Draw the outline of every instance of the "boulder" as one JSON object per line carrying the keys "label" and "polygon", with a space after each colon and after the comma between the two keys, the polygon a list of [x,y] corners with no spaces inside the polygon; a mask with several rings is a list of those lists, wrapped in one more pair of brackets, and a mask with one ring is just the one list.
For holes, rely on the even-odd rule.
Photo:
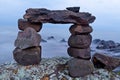
{"label": "boulder", "polygon": [[83,12],[77,13],[72,11],[66,10],[50,10],[43,8],[38,9],[30,8],[26,10],[26,14],[22,17],[24,17],[24,19],[26,19],[31,22],[36,23],[56,23],[54,24],[58,23],[63,24],[69,23],[80,24],[88,24],[94,22],[95,18],[95,16],[93,16],[89,13],[87,12]]}
{"label": "boulder", "polygon": [[87,60],[80,59],[74,58],[68,61],[68,68],[70,76],[75,77],[83,77],[87,75],[92,73],[94,71],[94,67],[91,61]]}
{"label": "boulder", "polygon": [[66,9],[70,11],[72,11],[78,13],[80,8],[81,7],[67,7]]}
{"label": "boulder", "polygon": [[28,21],[24,19],[19,19],[18,22],[18,27],[19,29],[24,31],[26,28],[30,27],[34,29],[38,32],[42,29],[42,23],[31,23]]}
{"label": "boulder", "polygon": [[27,27],[29,28],[26,28],[23,32],[19,32],[18,35],[17,39],[15,41],[15,47],[17,47],[21,49],[25,49],[30,47],[39,46],[41,39],[40,35],[38,34],[37,33],[33,28]]}
{"label": "boulder", "polygon": [[67,51],[68,51],[69,56],[81,59],[89,60],[91,58],[90,53],[90,48],[85,49],[81,49],[69,47]]}
{"label": "boulder", "polygon": [[116,43],[114,41],[110,40],[109,41],[101,40],[97,46],[96,48],[99,49],[111,49],[116,47]]}
{"label": "boulder", "polygon": [[92,32],[93,30],[91,26],[86,26],[76,25],[72,25],[69,29],[70,33],[74,35],[87,34]]}
{"label": "boulder", "polygon": [[13,56],[16,62],[20,64],[21,65],[27,66],[30,65],[35,65],[40,63],[41,59],[41,47],[34,47],[25,49],[16,48],[13,52]]}
{"label": "boulder", "polygon": [[97,53],[93,55],[92,60],[93,63],[96,68],[103,68],[111,71],[112,70],[119,66],[120,66],[120,59],[118,58],[113,57],[103,54]]}
{"label": "boulder", "polygon": [[82,48],[82,49],[90,47],[91,41],[92,41],[92,37],[89,33],[88,35],[71,35],[69,39],[68,40],[68,45],[71,47],[78,48]]}

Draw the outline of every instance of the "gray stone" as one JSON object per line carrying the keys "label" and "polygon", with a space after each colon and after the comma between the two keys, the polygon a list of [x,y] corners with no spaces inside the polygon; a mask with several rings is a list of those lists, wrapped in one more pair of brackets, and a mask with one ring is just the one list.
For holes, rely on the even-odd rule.
{"label": "gray stone", "polygon": [[26,65],[24,66],[31,65],[35,65],[40,63],[41,59],[41,47],[34,47],[32,48],[23,49],[17,48],[13,51],[13,56],[16,62],[20,64],[21,65]]}
{"label": "gray stone", "polygon": [[69,47],[67,51],[68,51],[68,54],[72,57],[78,58],[81,59],[89,60],[91,58],[90,53],[90,48],[85,49],[81,49]]}
{"label": "gray stone", "polygon": [[23,32],[19,32],[18,35],[17,39],[15,41],[15,46],[21,49],[25,49],[30,47],[39,46],[41,39],[40,35],[38,34],[37,33],[33,28],[27,27],[29,28],[26,28]]}
{"label": "gray stone", "polygon": [[80,7],[68,7],[65,9],[78,13],[80,8]]}
{"label": "gray stone", "polygon": [[34,29],[38,32],[42,29],[42,23],[31,23],[25,19],[19,19],[18,22],[18,27],[19,29],[24,31],[26,28],[30,27]]}
{"label": "gray stone", "polygon": [[77,25],[72,25],[69,29],[70,33],[73,35],[74,35],[87,34],[92,32],[93,30],[91,26],[87,26]]}
{"label": "gray stone", "polygon": [[18,22],[18,27],[19,29],[24,31],[26,28],[30,27],[34,29],[38,32],[42,29],[42,23],[31,23],[28,21],[24,19],[19,19]]}
{"label": "gray stone", "polygon": [[92,41],[92,37],[89,33],[88,35],[71,35],[69,39],[68,40],[68,44],[70,47],[77,48],[82,48],[82,49],[90,47],[91,41]]}
{"label": "gray stone", "polygon": [[26,10],[26,14],[24,15],[24,19],[26,19],[30,21],[30,22],[39,23],[56,23],[54,24],[58,23],[63,24],[69,23],[80,24],[86,24],[94,22],[95,18],[95,16],[93,16],[89,13],[85,12],[87,13],[83,12],[77,13],[72,11],[66,10],[48,10],[44,8],[36,9],[31,8]]}
{"label": "gray stone", "polygon": [[112,70],[118,67],[119,65],[120,67],[120,59],[118,58],[113,57],[100,53],[102,54],[99,53],[97,53],[93,55],[92,60],[93,63],[96,68],[103,68],[111,71]]}
{"label": "gray stone", "polygon": [[68,68],[70,76],[75,77],[83,77],[87,75],[92,73],[94,71],[94,67],[91,61],[87,60],[77,59],[78,58],[74,58],[68,61]]}

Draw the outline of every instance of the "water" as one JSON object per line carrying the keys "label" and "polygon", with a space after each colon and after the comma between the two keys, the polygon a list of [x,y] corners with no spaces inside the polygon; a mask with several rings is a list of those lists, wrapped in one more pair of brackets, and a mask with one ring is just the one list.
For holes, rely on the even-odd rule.
{"label": "water", "polygon": [[[64,38],[65,40],[69,40],[68,39],[70,35],[69,30],[69,28],[71,24],[64,25],[56,24],[44,24],[42,29],[40,33],[43,39],[47,40],[47,38],[50,36],[54,36],[55,38],[55,40],[48,40],[49,41],[47,43],[43,43],[39,44],[42,46],[42,57],[46,57],[63,56],[68,57],[67,50],[68,46],[67,43],[60,43],[60,40]],[[13,51],[15,47],[14,44],[14,42],[17,37],[18,31],[19,31],[17,27],[18,26],[10,26],[12,27],[8,26],[0,26],[1,27],[3,28],[0,31],[0,54],[1,58],[0,59],[0,63],[2,63],[11,61],[15,60],[13,58]],[[118,35],[119,31],[115,31],[116,29],[112,28],[114,29],[106,30],[101,28],[101,29],[96,28],[94,25],[92,25],[94,29],[93,34],[92,32],[93,39],[99,38],[100,39],[109,40],[113,40],[117,42],[120,42],[120,37],[118,37]]]}

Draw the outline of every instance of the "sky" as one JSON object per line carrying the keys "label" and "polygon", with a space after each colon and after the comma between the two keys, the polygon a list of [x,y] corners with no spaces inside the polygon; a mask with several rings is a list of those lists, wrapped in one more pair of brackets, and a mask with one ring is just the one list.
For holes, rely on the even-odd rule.
{"label": "sky", "polygon": [[[0,59],[0,61],[7,61],[7,59],[13,59],[12,56],[12,51],[14,50],[15,46],[14,47],[14,42],[17,36],[18,30],[17,22],[19,18],[23,18],[24,13],[25,15],[25,10],[29,8],[46,8],[52,10],[62,10],[67,8],[65,7],[78,6],[79,6],[81,12],[88,12],[95,16],[96,18],[95,22],[91,24],[90,24],[93,28],[94,31],[92,33],[93,39],[99,38],[100,39],[109,40],[113,40],[120,43],[120,39],[119,35],[120,27],[119,28],[120,22],[120,0],[0,0],[0,50],[0,56],[2,56]],[[59,25],[45,24],[42,31],[40,32],[45,38],[54,34],[58,37],[62,39],[63,38],[68,38],[70,35],[68,29],[70,25]],[[52,48],[56,48],[51,46],[54,43],[48,43]],[[44,51],[46,51],[50,48],[44,48]],[[65,47],[61,48],[59,46],[59,49],[63,49]],[[57,44],[59,43],[55,44],[53,45],[59,45]],[[52,51],[56,53],[58,52],[54,51]],[[45,44],[42,46],[46,46]],[[59,29],[59,33],[58,31]],[[53,26],[55,27],[52,27]],[[60,26],[62,27],[59,27]]]}

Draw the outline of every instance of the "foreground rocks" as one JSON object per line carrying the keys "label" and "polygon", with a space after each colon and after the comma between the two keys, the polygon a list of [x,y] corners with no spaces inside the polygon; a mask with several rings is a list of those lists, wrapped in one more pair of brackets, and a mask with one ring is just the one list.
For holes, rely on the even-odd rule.
{"label": "foreground rocks", "polygon": [[93,55],[92,61],[95,67],[98,68],[103,68],[111,71],[112,70],[118,67],[119,65],[120,67],[120,59],[119,58],[115,58],[104,54],[97,53]]}
{"label": "foreground rocks", "polygon": [[[52,80],[120,80],[120,75],[119,75],[116,73],[108,71],[104,69],[95,69],[93,72],[93,73],[83,77],[78,77],[74,78],[70,76],[69,77],[69,72],[67,67],[66,66],[68,65],[64,66],[64,64],[68,61],[69,61],[70,58],[60,57],[55,57],[53,58],[43,58],[40,63],[39,65],[22,66],[17,64],[18,63],[8,63],[0,65],[0,80],[49,80],[47,79]],[[59,65],[61,64],[61,66],[57,66]],[[78,72],[77,70],[76,73]]]}

